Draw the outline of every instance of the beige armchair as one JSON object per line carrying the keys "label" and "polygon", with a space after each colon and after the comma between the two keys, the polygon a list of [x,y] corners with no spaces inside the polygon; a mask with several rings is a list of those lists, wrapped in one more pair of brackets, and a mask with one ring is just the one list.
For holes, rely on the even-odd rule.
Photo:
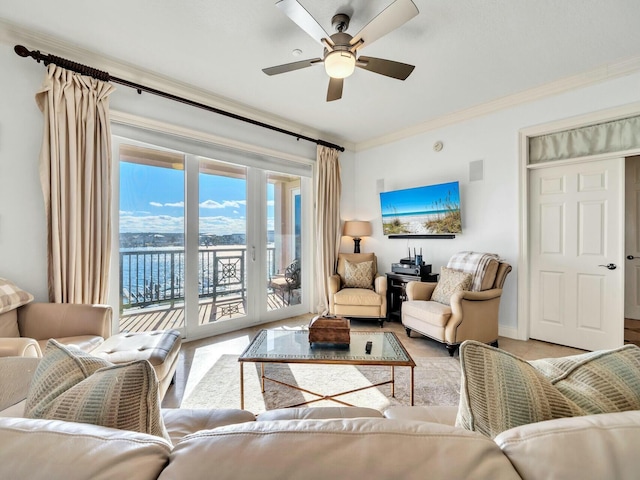
{"label": "beige armchair", "polygon": [[44,348],[48,340],[52,338],[57,340],[64,344],[76,346],[87,352],[92,351],[111,335],[112,310],[110,306],[102,305],[95,305],[40,303],[36,302],[27,304],[0,314],[0,356],[14,356],[41,357]]}
{"label": "beige armchair", "polygon": [[[352,254],[339,254],[336,274],[328,277],[328,283],[330,314],[345,317],[378,318],[381,328],[386,317],[387,307],[386,293],[387,289],[387,281],[386,277],[377,273],[377,259],[374,253],[354,253]],[[362,284],[362,287],[351,287],[354,281],[347,271],[347,261],[352,265],[348,268],[367,262],[372,262],[372,272],[367,285]]]}
{"label": "beige armchair", "polygon": [[484,278],[481,283],[488,288],[481,291],[457,291],[450,296],[450,305],[432,301],[432,295],[438,283],[410,282],[406,286],[407,300],[402,305],[401,319],[408,336],[415,331],[445,344],[452,357],[461,343],[466,340],[475,340],[498,347],[498,317],[500,300],[505,279],[512,268],[509,263],[495,261],[496,266],[486,269],[490,278]]}

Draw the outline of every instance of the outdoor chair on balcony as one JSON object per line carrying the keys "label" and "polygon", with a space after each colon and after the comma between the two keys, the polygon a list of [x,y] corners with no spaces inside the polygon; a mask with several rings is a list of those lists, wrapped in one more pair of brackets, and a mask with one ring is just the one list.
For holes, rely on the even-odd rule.
{"label": "outdoor chair on balcony", "polygon": [[291,304],[292,294],[294,290],[299,289],[301,284],[300,273],[300,263],[299,259],[295,259],[291,264],[286,267],[284,274],[274,275],[269,281],[269,287],[275,292],[279,293],[285,306],[289,306]]}

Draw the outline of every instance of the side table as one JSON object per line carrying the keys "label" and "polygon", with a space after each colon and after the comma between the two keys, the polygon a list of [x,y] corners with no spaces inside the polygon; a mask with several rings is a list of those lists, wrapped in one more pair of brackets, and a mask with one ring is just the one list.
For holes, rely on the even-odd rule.
{"label": "side table", "polygon": [[387,321],[397,320],[401,320],[401,310],[402,302],[406,300],[406,286],[409,281],[437,282],[439,275],[431,273],[420,276],[398,273],[386,272],[387,282]]}

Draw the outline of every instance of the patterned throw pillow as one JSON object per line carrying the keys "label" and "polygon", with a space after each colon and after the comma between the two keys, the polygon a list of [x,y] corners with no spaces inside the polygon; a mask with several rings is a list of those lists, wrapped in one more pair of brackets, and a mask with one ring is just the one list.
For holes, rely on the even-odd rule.
{"label": "patterned throw pillow", "polygon": [[584,354],[560,358],[553,358],[531,361],[531,365],[547,377],[550,381],[564,396],[577,404],[588,414],[610,413],[631,410],[640,410],[640,350],[638,346],[629,344],[619,348],[610,350],[590,352]]}
{"label": "patterned throw pillow", "polygon": [[461,383],[460,403],[456,420],[456,426],[481,433],[492,438],[504,431],[514,427],[551,419],[584,415],[584,411],[575,403],[566,397],[541,373],[528,362],[509,353],[475,341],[464,341],[460,347]]}
{"label": "patterned throw pillow", "polygon": [[445,267],[441,267],[441,273],[440,278],[432,294],[431,299],[433,301],[447,305],[450,305],[450,299],[453,294],[459,291],[467,291],[470,289],[472,282],[472,274],[466,273]]}
{"label": "patterned throw pillow", "polygon": [[30,302],[34,299],[33,295],[21,289],[13,283],[3,278],[0,278],[0,314],[19,307]]}
{"label": "patterned throw pillow", "polygon": [[634,345],[628,345],[616,349],[592,352],[568,357],[543,359],[528,362],[503,351],[478,342],[466,341],[460,347],[460,359],[462,374],[461,397],[456,424],[470,430],[476,430],[488,436],[494,437],[502,431],[524,424],[564,417],[636,410],[640,410],[640,348]]}
{"label": "patterned throw pillow", "polygon": [[145,360],[116,365],[77,349],[68,348],[53,340],[49,340],[43,356],[34,374],[27,396],[24,414],[26,418],[42,418],[94,424],[118,429],[135,431],[160,436],[170,441],[161,415],[156,374],[149,362]]}
{"label": "patterned throw pillow", "polygon": [[373,289],[373,261],[368,261],[357,263],[353,263],[345,259],[345,279],[344,286],[348,288],[358,288]]}

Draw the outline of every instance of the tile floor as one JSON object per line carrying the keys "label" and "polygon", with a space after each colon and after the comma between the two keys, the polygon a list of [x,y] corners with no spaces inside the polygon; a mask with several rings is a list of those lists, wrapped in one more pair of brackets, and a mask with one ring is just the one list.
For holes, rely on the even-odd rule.
{"label": "tile floor", "polygon": [[[185,392],[189,387],[189,381],[201,377],[202,373],[208,371],[223,354],[241,354],[255,334],[262,328],[297,328],[308,324],[313,315],[308,314],[208,338],[191,342],[183,343],[176,372],[176,381],[166,393],[162,406],[166,408],[178,408]],[[528,360],[550,357],[557,357],[582,353],[582,350],[556,345],[534,340],[523,341],[500,337],[499,342],[500,348]],[[385,322],[383,330],[394,331],[412,357],[425,357],[448,356],[448,352],[442,344],[413,332],[412,337],[408,338],[400,322]],[[376,321],[351,319],[351,328],[355,330],[379,329]]]}

